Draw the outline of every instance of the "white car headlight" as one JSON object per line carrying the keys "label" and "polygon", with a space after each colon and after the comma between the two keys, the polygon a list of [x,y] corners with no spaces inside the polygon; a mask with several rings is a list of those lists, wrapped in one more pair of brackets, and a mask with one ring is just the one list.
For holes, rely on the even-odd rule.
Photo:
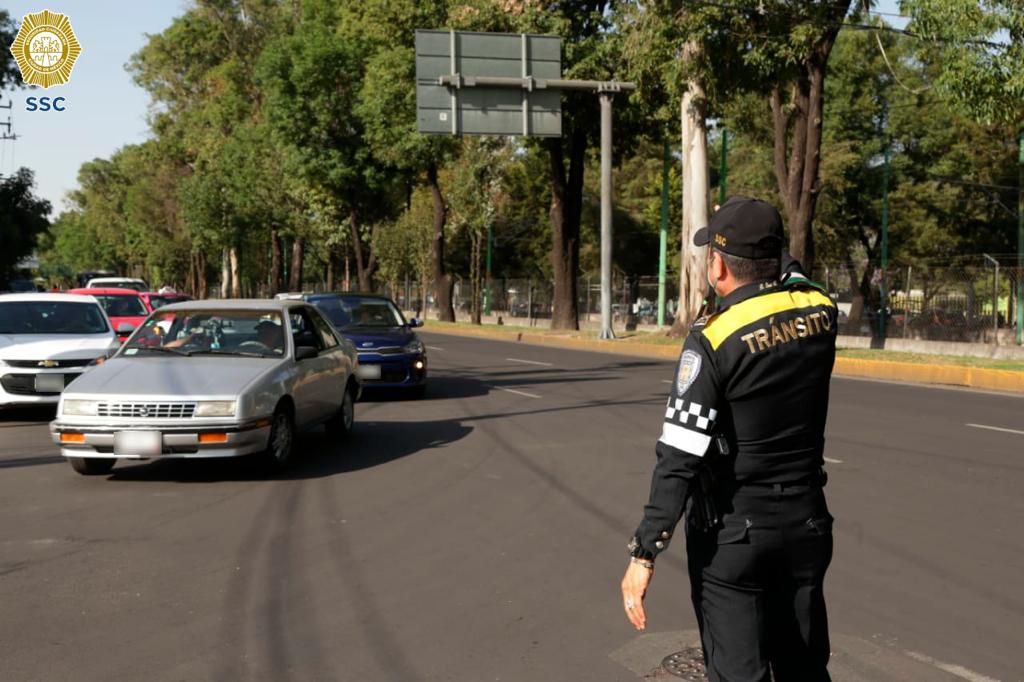
{"label": "white car headlight", "polygon": [[68,416],[96,416],[98,412],[98,401],[86,400],[67,399],[63,401],[62,410],[62,414]]}
{"label": "white car headlight", "polygon": [[235,412],[235,401],[200,401],[197,406],[193,416],[200,417],[227,417],[234,416]]}
{"label": "white car headlight", "polygon": [[404,353],[422,353],[424,349],[422,342],[418,340],[414,340],[407,344],[403,348]]}

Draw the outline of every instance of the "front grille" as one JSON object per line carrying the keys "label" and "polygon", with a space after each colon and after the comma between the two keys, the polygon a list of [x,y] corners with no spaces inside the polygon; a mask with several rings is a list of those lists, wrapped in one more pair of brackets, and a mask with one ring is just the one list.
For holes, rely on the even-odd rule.
{"label": "front grille", "polygon": [[393,365],[381,365],[381,375],[379,379],[374,379],[364,380],[364,384],[385,383],[402,383],[408,378],[408,369],[401,365]]}
{"label": "front grille", "polygon": [[[61,392],[38,392],[35,388],[35,378],[38,374],[7,374],[0,378],[0,383],[7,393],[18,395],[57,395]],[[79,373],[64,374],[64,385],[66,386],[81,374]]]}
{"label": "front grille", "polygon": [[98,416],[103,417],[126,418],[178,419],[183,418],[193,418],[197,403],[191,402],[127,402],[105,403],[100,402],[98,406]]}
{"label": "front grille", "polygon": [[357,351],[360,354],[395,355],[404,353],[403,347],[383,347],[371,349],[361,349]]}
{"label": "front grille", "polygon": [[[40,368],[60,368],[83,367],[87,366],[94,359],[61,359],[57,360],[5,360],[4,362],[8,365],[15,368],[29,368],[33,369]],[[57,363],[55,364],[43,364],[45,363]]]}

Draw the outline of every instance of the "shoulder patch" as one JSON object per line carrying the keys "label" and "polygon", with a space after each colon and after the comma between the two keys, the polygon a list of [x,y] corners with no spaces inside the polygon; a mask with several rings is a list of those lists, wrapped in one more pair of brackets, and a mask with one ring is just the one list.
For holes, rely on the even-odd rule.
{"label": "shoulder patch", "polygon": [[701,356],[695,352],[690,350],[685,350],[681,355],[675,384],[677,395],[682,396],[689,389],[696,379],[701,368]]}

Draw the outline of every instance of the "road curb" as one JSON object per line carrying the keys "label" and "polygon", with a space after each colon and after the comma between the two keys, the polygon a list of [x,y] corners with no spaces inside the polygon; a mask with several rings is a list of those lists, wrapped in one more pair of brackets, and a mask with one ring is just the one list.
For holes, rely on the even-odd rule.
{"label": "road curb", "polygon": [[[890,381],[961,386],[979,389],[1024,393],[1024,372],[950,365],[909,363],[893,361],[837,357],[834,372],[837,376],[857,377]],[[679,354],[681,345],[658,346],[624,342],[613,342],[558,336],[513,330],[471,329],[428,323],[424,330],[428,332],[457,336],[481,338],[576,350],[581,350],[651,358],[675,360]]]}

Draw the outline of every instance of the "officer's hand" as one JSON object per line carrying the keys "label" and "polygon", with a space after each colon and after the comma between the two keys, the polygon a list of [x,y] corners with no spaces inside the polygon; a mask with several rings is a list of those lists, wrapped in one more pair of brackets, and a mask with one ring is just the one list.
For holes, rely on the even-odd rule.
{"label": "officer's hand", "polygon": [[628,566],[621,584],[623,603],[627,617],[637,630],[644,631],[646,624],[646,616],[643,606],[643,601],[648,587],[653,575],[653,570],[631,561]]}

